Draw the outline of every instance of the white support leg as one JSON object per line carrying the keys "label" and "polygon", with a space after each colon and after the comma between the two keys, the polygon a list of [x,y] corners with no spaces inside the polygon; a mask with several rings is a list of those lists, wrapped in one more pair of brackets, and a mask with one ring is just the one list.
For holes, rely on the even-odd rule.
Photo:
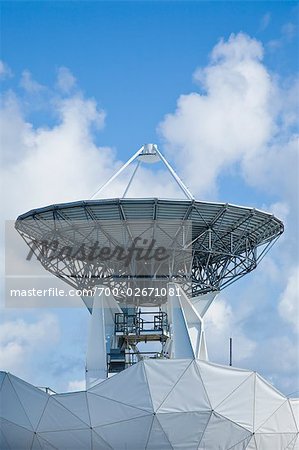
{"label": "white support leg", "polygon": [[171,328],[171,339],[172,343],[171,350],[171,358],[198,358],[206,361],[208,358],[202,318],[184,292],[179,286],[173,283],[169,283],[169,291],[174,294],[168,296],[168,316]]}
{"label": "white support leg", "polygon": [[114,314],[122,311],[118,304],[112,295],[106,296],[103,289],[99,295],[97,289],[92,303],[92,312],[91,312],[87,351],[86,364],[86,387],[88,388],[92,386],[95,382],[99,382],[107,378],[107,353],[109,353],[111,348],[115,344],[112,340],[114,333]]}
{"label": "white support leg", "polygon": [[95,296],[90,320],[87,351],[86,360],[86,389],[90,388],[95,382],[103,380],[107,378],[107,360],[106,349],[105,326],[104,312],[103,295],[99,296]]}

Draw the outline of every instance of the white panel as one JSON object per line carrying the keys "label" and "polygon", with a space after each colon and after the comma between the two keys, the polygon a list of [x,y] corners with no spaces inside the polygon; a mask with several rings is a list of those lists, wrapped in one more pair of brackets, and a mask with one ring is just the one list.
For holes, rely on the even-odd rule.
{"label": "white panel", "polygon": [[296,445],[298,442],[298,434],[296,434],[295,437],[289,444],[286,448],[288,450],[296,450],[298,449],[298,445]]}
{"label": "white panel", "polygon": [[299,432],[299,399],[289,399],[289,401],[295,420],[297,425],[297,429]]}
{"label": "white panel", "polygon": [[149,411],[153,411],[152,403],[143,365],[143,363],[139,363],[135,365],[95,386],[89,390],[91,393],[115,400],[131,406]]}
{"label": "white panel", "polygon": [[30,449],[31,450],[43,450],[43,447],[40,442],[37,435],[35,435],[33,441],[32,445]]}
{"label": "white panel", "polygon": [[232,447],[231,446],[229,450],[246,450],[248,449],[248,445],[251,439],[251,437],[247,437],[249,438],[244,439],[244,441],[242,441]]}
{"label": "white panel", "polygon": [[106,338],[114,334],[114,325],[115,313],[122,313],[122,311],[117,302],[112,295],[108,295],[110,296],[103,296],[104,315],[105,321],[105,330]]}
{"label": "white panel", "polygon": [[211,292],[197,296],[192,298],[191,301],[192,304],[200,316],[203,317],[207,311],[213,301],[219,292],[220,291],[214,291],[216,292]]}
{"label": "white panel", "polygon": [[0,417],[5,419],[29,430],[33,430],[32,426],[16,393],[12,385],[8,376],[6,376],[3,382],[2,388],[0,392]]}
{"label": "white panel", "polygon": [[271,416],[285,401],[285,397],[277,391],[271,386],[263,380],[260,376],[256,375],[255,392],[255,409],[254,426],[254,430],[257,430],[265,420]]}
{"label": "white panel", "polygon": [[85,430],[80,430],[48,432],[39,433],[39,435],[46,440],[52,445],[60,450],[86,450],[91,448],[91,431],[89,428]]}
{"label": "white panel", "polygon": [[2,384],[6,375],[6,372],[4,372],[0,371],[0,389],[1,391]]}
{"label": "white panel", "polygon": [[30,449],[34,437],[34,433],[22,427],[20,427],[5,420],[0,420],[0,427],[5,439],[9,444],[11,450],[25,450]]}
{"label": "white panel", "polygon": [[63,430],[67,429],[72,430],[89,427],[89,426],[74,415],[67,409],[54,399],[55,398],[50,397],[47,405],[43,414],[40,422],[38,426],[38,432],[43,432]]}
{"label": "white panel", "polygon": [[253,435],[250,440],[248,446],[247,444],[246,450],[257,450],[256,442],[255,439],[255,435]]}
{"label": "white panel", "polygon": [[[215,411],[223,416],[228,418],[234,422],[251,431],[253,430],[254,402],[254,393],[255,375],[253,374],[248,378],[236,389],[221,403],[215,408]],[[218,383],[221,383],[220,379]]]}
{"label": "white panel", "polygon": [[202,361],[196,361],[208,395],[212,406],[214,408],[220,403],[234,390],[250,376],[252,372],[247,371],[224,366],[220,366]]}
{"label": "white panel", "polygon": [[289,445],[293,442],[296,436],[295,434],[278,434],[280,433],[272,434],[260,434],[256,433],[255,437],[257,445],[258,450],[288,450]]}
{"label": "white panel", "polygon": [[163,412],[167,413],[171,412],[190,411],[210,411],[212,408],[210,404],[197,368],[194,360],[183,374],[167,397],[158,409],[158,413]]}
{"label": "white panel", "polygon": [[36,437],[41,446],[42,450],[60,450],[58,449],[42,438],[37,434]]}
{"label": "white panel", "polygon": [[53,397],[56,400],[87,424],[90,425],[89,410],[88,412],[87,397],[86,392],[73,392],[75,393],[58,394]]}
{"label": "white panel", "polygon": [[127,421],[119,422],[115,424],[101,427],[96,427],[95,430],[104,440],[108,442],[113,449],[118,450],[141,450],[145,448],[148,438],[153,418],[152,414]]}
{"label": "white panel", "polygon": [[294,441],[294,445],[292,449],[291,447],[291,450],[299,450],[299,436],[298,434]]}
{"label": "white panel", "polygon": [[198,358],[200,353],[200,344],[202,329],[202,320],[182,289],[179,288],[180,295],[179,300],[187,326],[187,329],[191,343],[193,351],[195,357]]}
{"label": "white panel", "polygon": [[172,450],[173,447],[171,445],[168,439],[159,422],[156,417],[154,417],[148,441],[146,446],[146,450]]}
{"label": "white panel", "polygon": [[[191,339],[190,339],[185,319],[178,296],[176,295],[168,295],[168,307],[170,311],[171,328],[172,340],[172,356],[177,359],[183,359],[188,358],[193,359],[195,356],[192,346]],[[176,285],[172,283],[169,283],[169,288],[173,288],[173,291],[176,292]]]}
{"label": "white panel", "polygon": [[157,413],[157,418],[159,421],[173,448],[174,449],[184,449],[188,450],[197,448],[211,415],[209,412],[204,413],[200,412],[192,412],[186,413],[173,413],[169,414],[161,413]]}
{"label": "white panel", "polygon": [[20,400],[28,418],[34,429],[35,430],[49,398],[49,395],[37,388],[13,376],[8,375],[11,381],[19,399]]}
{"label": "white panel", "polygon": [[92,393],[87,393],[89,409],[91,419],[91,423],[92,427],[104,425],[114,423],[119,421],[132,419],[140,416],[144,416],[145,411],[140,409],[135,408],[116,401],[101,397]]}
{"label": "white panel", "polygon": [[205,333],[203,329],[202,329],[201,333],[200,342],[200,347],[198,357],[201,360],[208,361],[208,354],[206,342]]}
{"label": "white panel", "polygon": [[229,450],[247,450],[249,448],[248,446],[251,440],[251,436],[249,437],[248,437],[244,440],[243,440],[235,445],[231,447],[229,447]]}
{"label": "white panel", "polygon": [[210,419],[198,449],[225,450],[232,448],[237,444],[245,442],[247,444],[251,434],[249,431],[228,420],[222,417],[217,414],[213,413]]}
{"label": "white panel", "polygon": [[263,433],[292,433],[297,432],[297,429],[292,411],[288,401],[286,399],[282,406],[281,406],[262,424],[258,430],[258,432]]}
{"label": "white panel", "polygon": [[[92,445],[91,450],[115,450],[101,437],[93,430],[92,431]],[[89,449],[85,449],[83,450],[87,450]]]}
{"label": "white panel", "polygon": [[146,360],[143,362],[145,370],[147,380],[154,408],[155,412],[164,400],[180,377],[191,363],[191,360],[166,360]]}
{"label": "white panel", "polygon": [[1,424],[2,420],[0,418],[0,449],[4,449],[6,450],[6,449],[10,450],[10,449],[7,439],[5,438],[4,431],[2,433]]}
{"label": "white panel", "polygon": [[105,331],[103,299],[103,293],[99,296],[94,297],[93,309],[90,319],[88,338],[88,342],[86,358],[86,384],[89,388],[95,380],[104,380],[107,376],[107,361],[106,350]]}

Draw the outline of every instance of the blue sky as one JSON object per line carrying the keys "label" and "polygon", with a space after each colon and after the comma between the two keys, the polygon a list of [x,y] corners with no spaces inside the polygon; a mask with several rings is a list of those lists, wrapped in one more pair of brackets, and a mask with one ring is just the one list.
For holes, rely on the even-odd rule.
{"label": "blue sky", "polygon": [[[2,2],[1,36],[2,112],[5,125],[2,139],[4,156],[3,173],[8,186],[3,219],[12,219],[28,209],[50,203],[88,197],[117,166],[119,161],[124,161],[145,142],[157,143],[198,198],[250,205],[274,212],[286,222],[286,233],[269,257],[254,273],[224,292],[209,319],[211,334],[211,358],[220,362],[226,361],[226,348],[222,343],[235,328],[241,351],[236,356],[236,365],[258,370],[286,393],[297,391],[298,332],[294,324],[297,316],[298,285],[296,268],[298,264],[298,187],[296,181],[298,174],[298,124],[295,119],[298,82],[298,2],[187,2],[149,2],[45,2],[30,2]],[[17,311],[3,309],[0,349],[7,368],[35,383],[52,385],[54,389],[67,389],[68,380],[80,381],[83,377],[85,334],[76,335],[77,327],[85,331],[87,316],[83,310]],[[37,351],[36,335],[45,340],[42,329],[54,329],[55,338],[46,353]],[[148,175],[149,184],[164,188],[163,174]],[[25,347],[27,360],[17,366],[12,355]],[[275,363],[276,351],[285,355],[281,364]],[[74,168],[67,154],[74,147]],[[33,362],[33,352],[38,352],[37,362]],[[230,325],[223,324],[223,317]]]}

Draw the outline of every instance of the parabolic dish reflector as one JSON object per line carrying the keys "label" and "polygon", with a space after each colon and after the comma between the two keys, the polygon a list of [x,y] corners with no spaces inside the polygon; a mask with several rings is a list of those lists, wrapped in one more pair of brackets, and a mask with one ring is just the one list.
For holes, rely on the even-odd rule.
{"label": "parabolic dish reflector", "polygon": [[[152,279],[162,278],[167,281],[175,281],[181,284],[191,297],[216,290],[220,290],[254,269],[271,245],[283,232],[283,223],[271,214],[252,208],[220,203],[212,203],[190,200],[175,200],[151,198],[143,199],[122,199],[91,200],[53,205],[33,210],[19,216],[15,225],[17,230],[35,253],[46,270],[78,289],[95,287],[99,284],[116,285],[121,288],[122,283],[133,284],[138,279],[139,286],[141,277]],[[83,247],[90,248],[97,241],[99,248],[119,245],[127,248],[137,236],[148,242],[154,242],[154,248],[161,246],[167,247],[172,256],[171,262],[160,272],[156,261],[142,266],[142,273],[138,273],[138,263],[130,261],[130,266],[125,268],[123,263],[112,257],[107,259],[99,256],[91,259],[81,255],[79,249]],[[125,297],[119,288],[118,301],[125,302]],[[137,303],[146,306],[148,300],[139,298]],[[77,250],[70,253],[62,250],[67,247]],[[53,252],[53,241],[57,247]],[[164,303],[161,299],[156,302]],[[147,273],[143,273],[146,266]]]}

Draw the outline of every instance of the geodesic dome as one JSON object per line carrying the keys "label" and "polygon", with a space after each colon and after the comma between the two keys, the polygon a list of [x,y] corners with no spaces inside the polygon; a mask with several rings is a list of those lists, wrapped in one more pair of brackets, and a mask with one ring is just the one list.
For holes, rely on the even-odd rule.
{"label": "geodesic dome", "polygon": [[0,372],[0,413],[1,421],[0,448],[15,450],[65,449],[74,450],[104,450],[108,449],[125,450],[157,449],[216,450],[268,450],[299,449],[298,424],[299,400],[286,398],[255,372],[223,366],[197,360],[145,360],[98,384],[87,391],[50,395],[12,375]]}

